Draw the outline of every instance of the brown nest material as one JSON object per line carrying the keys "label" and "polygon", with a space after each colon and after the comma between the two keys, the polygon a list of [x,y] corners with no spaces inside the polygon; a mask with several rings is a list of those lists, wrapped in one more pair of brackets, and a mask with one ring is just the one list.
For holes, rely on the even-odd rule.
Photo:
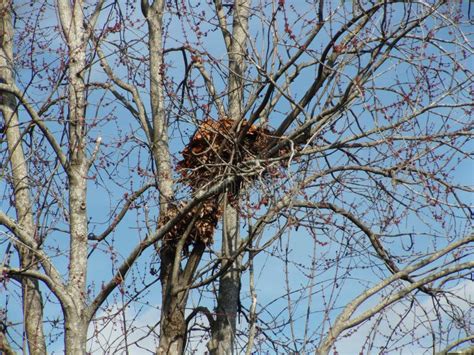
{"label": "brown nest material", "polygon": [[245,132],[245,136],[241,137],[237,148],[236,143],[239,133],[235,133],[232,128],[236,121],[229,119],[221,119],[217,121],[210,119],[206,119],[202,123],[191,139],[189,143],[182,152],[183,159],[177,165],[178,170],[182,176],[182,181],[189,185],[195,191],[216,179],[216,177],[223,176],[230,163],[234,166],[240,162],[251,159],[263,151],[268,145],[272,137],[271,132],[267,129],[248,124],[245,120],[241,122],[239,132]]}
{"label": "brown nest material", "polygon": [[[177,168],[182,177],[182,182],[189,186],[193,192],[209,184],[217,178],[230,173],[229,165],[235,166],[240,163],[253,158],[266,149],[272,138],[272,134],[268,129],[250,125],[245,120],[239,124],[239,129],[237,133],[233,131],[234,120],[228,119],[222,119],[218,120],[206,119],[201,124],[182,153],[183,159],[178,163]],[[191,211],[164,237],[165,244],[176,243],[182,237],[195,216],[198,213],[191,231],[186,241],[186,246],[192,243],[200,242],[208,245],[213,242],[213,235],[219,219],[222,214],[218,197],[213,197]],[[178,209],[174,206],[168,210],[166,215],[161,218],[159,225],[163,225],[178,213]],[[237,201],[235,191],[228,193],[230,203]],[[239,132],[246,132],[239,140],[239,144],[236,143],[240,134]]]}
{"label": "brown nest material", "polygon": [[[184,246],[186,251],[189,245],[193,243],[200,242],[206,245],[212,244],[214,231],[217,225],[220,215],[219,206],[216,198],[212,198],[195,207],[180,219],[166,235],[164,236],[163,243],[165,245],[175,244],[188,232]],[[178,215],[180,209],[176,205],[170,204],[166,214],[160,218],[159,227],[163,226],[170,220]],[[195,218],[194,224],[189,232],[186,230]],[[184,207],[183,203],[179,207]]]}

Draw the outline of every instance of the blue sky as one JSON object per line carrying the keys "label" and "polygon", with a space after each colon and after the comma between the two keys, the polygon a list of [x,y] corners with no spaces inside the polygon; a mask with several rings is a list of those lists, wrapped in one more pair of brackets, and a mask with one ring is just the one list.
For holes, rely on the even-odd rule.
{"label": "blue sky", "polygon": [[[333,283],[334,278],[341,280],[341,287],[335,292],[339,293],[335,307],[343,305],[366,287],[366,282],[372,282],[388,272],[382,267],[353,269],[374,261],[363,254],[349,260],[342,258],[338,269],[324,270],[324,260],[336,258],[336,253],[342,253],[344,248],[335,242],[345,238],[354,249],[369,244],[360,232],[351,237],[336,228],[316,229],[317,241],[303,228],[289,230],[269,251],[260,255],[256,260],[256,276],[259,305],[263,307],[275,299],[280,299],[267,307],[264,316],[267,320],[285,309],[288,300],[285,296],[285,262],[277,257],[289,248],[291,261],[288,265],[288,282],[292,290],[305,289],[291,294],[291,300],[302,298],[294,310],[295,324],[294,331],[299,338],[303,334],[307,306],[308,284],[314,284],[311,305],[310,324],[316,324],[322,321],[324,302],[330,302],[330,297],[322,302],[321,297]],[[122,201],[124,194],[135,190],[145,182],[151,179],[150,164],[144,148],[137,148],[139,141],[143,139],[143,133],[138,130],[138,124],[127,111],[113,101],[110,95],[104,95],[99,91],[89,96],[90,106],[88,113],[91,120],[96,116],[100,118],[110,115],[111,121],[101,120],[99,124],[90,130],[91,146],[99,135],[103,140],[103,149],[100,154],[110,154],[110,161],[121,161],[115,166],[104,166],[99,168],[111,172],[117,172],[113,182],[107,179],[107,174],[91,180],[88,191],[89,197],[88,212],[91,217],[90,232],[96,234],[104,230],[115,206]],[[117,229],[109,238],[107,243],[91,253],[88,276],[93,293],[100,289],[102,282],[113,276],[114,266],[122,260],[133,246],[145,237],[146,231],[143,221],[145,210],[152,221],[157,215],[157,192],[150,192],[141,200],[141,208],[129,212]],[[130,317],[138,317],[137,322],[144,326],[156,320],[160,298],[160,288],[156,285],[146,290],[142,297],[131,302]],[[158,265],[153,250],[149,249],[143,255],[128,277],[126,286],[151,282],[157,278],[149,273],[150,268]],[[419,216],[411,215],[398,227],[401,231],[433,232],[442,235],[443,229],[425,214],[426,221],[421,224]],[[220,33],[210,31],[203,41],[202,49],[210,52],[212,57],[225,60]],[[375,224],[379,216],[370,209],[378,203],[369,204],[361,201],[360,196],[347,192],[343,203],[350,207],[350,202],[359,203],[364,219]],[[383,67],[384,75],[377,84],[394,84],[397,79],[405,79],[411,75],[401,65]],[[170,37],[166,43],[172,47],[183,41],[183,27],[186,33],[193,24],[181,24],[177,20],[165,25]],[[470,177],[473,171],[472,161],[463,160],[451,176],[461,184],[471,184]],[[308,69],[294,84],[294,97],[301,97],[314,76],[314,69]],[[169,55],[170,74],[178,83],[183,74],[180,53]],[[180,139],[177,124],[173,124],[171,136],[171,148],[177,158],[188,138]],[[68,244],[67,233],[55,232],[48,237],[47,245],[65,250]],[[205,293],[193,292],[189,304],[214,305],[208,289]],[[283,100],[271,117],[270,125],[276,127],[290,106]],[[353,109],[368,128],[374,127],[373,116],[366,114],[364,104]],[[53,10],[47,6],[46,14],[41,20],[41,28],[55,24],[57,19]],[[55,31],[49,31],[50,37],[45,37],[44,41],[51,51],[59,46],[60,37]],[[107,304],[113,309],[120,308],[126,298],[116,291]],[[28,69],[17,73],[21,88],[26,88],[30,83]],[[304,275],[315,256],[318,261],[318,269],[312,279]],[[59,268],[66,272],[68,254],[60,254],[54,260]],[[51,126],[57,130],[58,139],[62,133],[62,125],[54,123],[55,115],[62,115],[58,109],[51,112]],[[42,58],[55,66],[59,63],[56,54],[45,50]],[[59,307],[52,296],[46,314],[57,317]],[[248,306],[248,275],[243,278],[242,302]],[[328,38],[329,28],[312,49],[318,52]],[[100,81],[106,78],[99,68],[92,70],[92,81]],[[460,237],[468,226],[464,221],[450,230],[459,232],[454,238]],[[356,334],[342,342],[341,348],[348,347],[347,342],[354,344],[361,340]],[[142,37],[142,29],[130,28],[129,39]],[[347,163],[342,154],[336,152],[331,159],[332,163]],[[431,240],[417,240],[420,250],[431,247]],[[52,347],[61,353],[62,339],[52,339]],[[382,93],[376,98],[381,101],[394,99],[390,93]],[[371,160],[370,152],[361,150],[358,159]],[[327,167],[327,163],[320,159],[314,163],[312,169]],[[119,73],[125,77],[127,73],[124,65],[117,62],[116,67]],[[313,10],[302,6],[302,2],[294,2],[300,12],[305,13]],[[145,106],[149,106],[146,85],[141,91]],[[284,326],[280,337],[291,337],[289,326]],[[30,88],[30,98],[43,97],[42,93]],[[404,254],[400,245],[391,246],[390,252]],[[472,206],[472,197],[460,192],[461,198]],[[296,11],[287,11],[289,22],[296,20]],[[327,132],[326,139],[339,139],[336,133]],[[132,137],[130,141],[121,143],[117,142],[117,137]],[[275,230],[268,227],[264,238],[270,238]],[[22,315],[9,312],[9,318],[20,320]],[[216,80],[217,90],[225,89],[224,83]],[[134,180],[128,181],[130,167],[134,169]],[[316,197],[325,196],[314,189],[309,192]],[[193,126],[184,124],[180,127],[193,132]],[[219,229],[216,233],[215,250],[219,245]],[[13,213],[2,200],[2,209]],[[138,53],[143,46],[137,43],[134,53]],[[139,167],[146,172],[141,176],[136,173]],[[65,227],[59,216],[57,227]],[[131,19],[140,17],[138,8]],[[15,300],[2,292],[1,297],[9,297],[11,304]],[[252,29],[259,33],[259,27],[252,24]],[[331,6],[339,6],[341,2],[332,2]],[[340,120],[341,128],[346,124],[346,120]],[[202,115],[202,110],[196,109],[197,116]],[[218,70],[210,72],[218,78]],[[279,25],[284,26],[280,13]],[[115,46],[109,45],[106,50],[113,50]],[[467,291],[472,292],[472,286],[466,286]],[[321,222],[317,215],[312,221]],[[281,191],[274,191],[276,196],[280,196]],[[45,79],[37,78],[35,84]],[[390,184],[385,178],[381,183]],[[269,182],[267,188],[275,187]],[[257,32],[255,38],[262,39]],[[342,224],[344,220],[340,219],[336,222]],[[62,191],[59,185],[55,190]],[[189,120],[190,114],[183,119]],[[318,328],[312,325],[311,330]],[[362,327],[362,333],[367,329]]]}

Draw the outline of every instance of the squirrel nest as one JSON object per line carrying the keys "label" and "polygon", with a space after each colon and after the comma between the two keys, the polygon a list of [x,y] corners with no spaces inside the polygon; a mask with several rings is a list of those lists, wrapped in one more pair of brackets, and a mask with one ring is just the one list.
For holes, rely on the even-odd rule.
{"label": "squirrel nest", "polygon": [[[252,159],[267,148],[272,138],[271,130],[251,125],[245,120],[239,123],[239,129],[236,133],[233,128],[235,121],[231,119],[221,119],[216,121],[209,118],[202,122],[182,152],[183,159],[177,165],[177,169],[182,177],[181,181],[190,187],[193,193],[230,173],[235,166],[242,162]],[[215,196],[205,201],[189,212],[164,238],[164,243],[176,243],[185,234],[194,218],[194,224],[187,237],[186,246],[193,243],[203,243],[207,246],[213,242],[213,235],[222,212],[219,196]],[[166,215],[161,218],[160,222],[161,226],[178,214],[179,206],[170,206]],[[236,192],[238,188],[228,193],[228,199],[230,203],[236,203]]]}

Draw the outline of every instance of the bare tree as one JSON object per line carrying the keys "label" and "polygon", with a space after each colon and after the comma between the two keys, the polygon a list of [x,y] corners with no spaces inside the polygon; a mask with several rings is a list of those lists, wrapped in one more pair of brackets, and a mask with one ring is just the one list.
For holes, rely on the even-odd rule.
{"label": "bare tree", "polygon": [[220,354],[263,352],[327,354],[345,350],[346,339],[358,338],[350,351],[449,351],[472,341],[472,288],[469,282],[474,264],[470,259],[474,237],[470,229],[472,188],[465,176],[469,168],[472,131],[472,72],[468,65],[474,52],[465,4],[386,1],[360,2],[250,0],[195,2],[177,1],[97,2],[59,1],[25,4],[4,1],[1,6],[0,104],[2,115],[2,208],[0,215],[2,250],[3,313],[0,345],[6,353],[20,348],[39,355],[62,347],[69,354],[92,352],[180,354],[193,351]]}

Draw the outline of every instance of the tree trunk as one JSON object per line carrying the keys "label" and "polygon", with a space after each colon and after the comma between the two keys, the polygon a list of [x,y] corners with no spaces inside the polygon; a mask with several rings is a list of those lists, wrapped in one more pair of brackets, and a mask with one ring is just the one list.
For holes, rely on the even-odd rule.
{"label": "tree trunk", "polygon": [[[38,280],[28,278],[24,277],[22,280],[22,294],[24,314],[24,323],[29,352],[32,355],[47,354],[43,327],[43,306],[42,297],[39,288],[39,284]],[[26,253],[25,250],[20,251],[21,266],[35,265],[29,268],[35,270],[39,267],[36,266],[37,261],[32,257],[30,253]]]}
{"label": "tree trunk", "polygon": [[[233,264],[231,268],[220,278],[216,311],[216,319],[212,328],[212,338],[208,345],[209,350],[211,355],[217,355],[232,354],[234,349],[235,336],[236,332],[236,321],[239,303],[241,273],[239,269],[240,265],[240,256]],[[239,245],[240,240],[239,235],[239,226],[238,211],[230,205],[225,206],[224,221],[223,244],[223,255],[233,257]]]}
{"label": "tree trunk", "polygon": [[65,314],[65,344],[66,354],[71,355],[86,355],[87,333],[87,322],[83,321],[81,315],[66,311]]}
{"label": "tree trunk", "polygon": [[[164,109],[163,76],[163,58],[162,21],[165,4],[164,0],[154,0],[151,4],[144,0],[141,3],[143,14],[147,21],[149,33],[148,47],[150,55],[150,93],[152,117],[152,121],[145,123],[150,126],[143,129],[151,129],[150,143],[152,150],[153,159],[157,169],[156,179],[160,194],[160,218],[165,217],[168,210],[169,203],[173,200],[174,193],[173,189],[172,170],[168,142],[168,124]],[[187,327],[186,328],[185,308],[189,292],[185,291],[175,295],[173,290],[187,283],[182,277],[181,261],[174,258],[181,258],[181,252],[176,252],[176,246],[172,245],[156,247],[160,254],[161,267],[160,278],[162,289],[162,302],[159,346],[156,350],[157,354],[182,354],[185,348]],[[173,268],[179,265],[178,269],[173,272]]]}
{"label": "tree trunk", "polygon": [[[21,240],[31,248],[36,248],[38,243],[31,207],[30,187],[28,183],[28,171],[21,140],[16,98],[11,94],[4,92],[0,94],[0,105],[4,123],[12,172],[12,180],[17,222],[29,237],[28,240]],[[30,354],[46,354],[46,348],[43,327],[43,305],[38,281],[23,276],[21,281],[22,287],[23,312],[24,324],[28,347]],[[13,84],[14,77],[13,72],[13,30],[11,20],[11,5],[9,1],[0,2],[0,83]],[[33,270],[38,270],[37,260],[28,248],[23,245],[14,245],[18,251],[21,268]]]}
{"label": "tree trunk", "polygon": [[[182,260],[181,261],[182,248],[186,240],[182,239],[174,245],[166,245],[161,248],[160,253],[161,264],[160,279],[162,286],[162,305],[160,329],[160,342],[157,350],[157,354],[183,354],[186,346],[187,332],[187,325],[185,313],[189,292],[189,288],[205,249],[205,243],[197,243],[193,245],[192,251],[189,255],[184,270],[181,266]],[[193,228],[190,224],[189,228]],[[182,237],[186,238],[186,234]]]}
{"label": "tree trunk", "polygon": [[86,103],[84,78],[86,66],[86,52],[87,38],[84,26],[84,10],[82,0],[77,0],[71,3],[67,0],[58,0],[58,11],[63,34],[66,39],[70,61],[68,71],[69,139],[69,164],[66,169],[68,178],[70,238],[67,293],[70,298],[70,302],[65,310],[65,353],[70,354],[85,354],[88,322],[84,317],[86,308],[87,282],[88,220],[87,211],[87,179],[89,167],[86,151],[86,121],[85,112]]}
{"label": "tree trunk", "polygon": [[163,246],[160,252],[161,265],[160,278],[162,289],[162,304],[160,330],[160,337],[159,346],[157,349],[157,355],[171,354],[169,355],[180,354],[184,352],[186,333],[185,307],[187,299],[187,294],[180,293],[174,297],[173,292],[174,287],[178,287],[180,276],[181,270],[178,271],[178,275],[173,275],[173,267],[176,254],[176,248],[171,246]]}
{"label": "tree trunk", "polygon": [[168,124],[165,112],[164,105],[163,72],[163,47],[162,32],[163,24],[164,0],[154,0],[151,6],[143,5],[143,12],[147,21],[149,33],[149,40],[148,45],[150,57],[150,94],[152,117],[152,132],[150,144],[152,148],[153,159],[157,169],[157,183],[159,187],[160,195],[160,213],[166,213],[169,202],[173,200],[173,189],[172,168],[170,158],[168,135]]}
{"label": "tree trunk", "polygon": [[187,327],[186,328],[185,309],[186,302],[180,297],[176,297],[172,298],[168,297],[165,301],[161,313],[160,336],[159,346],[157,350],[158,355],[175,355],[183,354],[185,346]]}
{"label": "tree trunk", "polygon": [[[233,354],[236,331],[236,319],[238,310],[240,293],[240,258],[235,255],[240,244],[239,225],[239,210],[226,201],[224,205],[222,252],[222,258],[227,259],[235,259],[234,263],[227,273],[220,277],[216,311],[216,320],[211,330],[211,340],[208,344],[208,349],[212,355]],[[229,104],[228,111],[229,117],[237,122],[242,118],[242,104],[244,97],[244,85],[243,78],[246,66],[245,60],[248,34],[248,21],[251,0],[240,0],[235,2],[232,30],[232,36],[228,50],[229,62],[229,69],[228,90]],[[238,199],[238,190],[233,192]],[[222,29],[224,33],[228,30]]]}

